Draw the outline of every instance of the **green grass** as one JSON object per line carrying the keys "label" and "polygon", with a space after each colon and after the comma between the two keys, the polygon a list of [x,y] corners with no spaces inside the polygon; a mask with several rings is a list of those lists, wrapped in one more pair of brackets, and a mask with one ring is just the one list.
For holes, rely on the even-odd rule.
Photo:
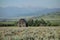
{"label": "green grass", "polygon": [[0,24],[14,24],[16,22],[12,21],[10,22],[0,22]]}

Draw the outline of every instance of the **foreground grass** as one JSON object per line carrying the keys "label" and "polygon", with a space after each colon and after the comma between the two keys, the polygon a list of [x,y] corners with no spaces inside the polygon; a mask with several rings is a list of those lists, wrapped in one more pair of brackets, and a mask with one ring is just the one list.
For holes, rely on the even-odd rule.
{"label": "foreground grass", "polygon": [[0,27],[0,40],[60,40],[60,27],[45,27],[41,26],[43,27]]}

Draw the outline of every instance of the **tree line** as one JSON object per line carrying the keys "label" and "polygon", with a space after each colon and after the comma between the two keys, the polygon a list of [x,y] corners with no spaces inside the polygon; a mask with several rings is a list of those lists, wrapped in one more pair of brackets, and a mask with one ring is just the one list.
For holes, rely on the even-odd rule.
{"label": "tree line", "polygon": [[42,19],[41,20],[35,19],[37,20],[30,19],[32,20],[28,20],[28,26],[51,26],[51,25],[50,21],[46,21]]}

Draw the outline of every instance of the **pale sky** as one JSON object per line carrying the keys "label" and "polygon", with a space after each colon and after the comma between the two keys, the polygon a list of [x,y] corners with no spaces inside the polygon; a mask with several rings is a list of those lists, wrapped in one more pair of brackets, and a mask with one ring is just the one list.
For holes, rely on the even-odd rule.
{"label": "pale sky", "polygon": [[0,0],[0,7],[37,7],[50,8],[60,8],[60,0]]}

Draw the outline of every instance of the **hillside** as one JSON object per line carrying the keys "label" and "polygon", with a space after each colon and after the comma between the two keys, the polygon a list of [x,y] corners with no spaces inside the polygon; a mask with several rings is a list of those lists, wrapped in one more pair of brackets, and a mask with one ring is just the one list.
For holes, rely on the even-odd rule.
{"label": "hillside", "polygon": [[43,20],[48,21],[52,24],[50,25],[60,25],[60,12],[50,12],[52,13],[48,13],[48,14],[36,17],[33,19],[40,19],[38,20],[43,19],[45,19]]}
{"label": "hillside", "polygon": [[41,18],[45,20],[60,20],[60,12],[53,12],[45,14],[44,14],[41,16],[35,17],[39,19]]}

